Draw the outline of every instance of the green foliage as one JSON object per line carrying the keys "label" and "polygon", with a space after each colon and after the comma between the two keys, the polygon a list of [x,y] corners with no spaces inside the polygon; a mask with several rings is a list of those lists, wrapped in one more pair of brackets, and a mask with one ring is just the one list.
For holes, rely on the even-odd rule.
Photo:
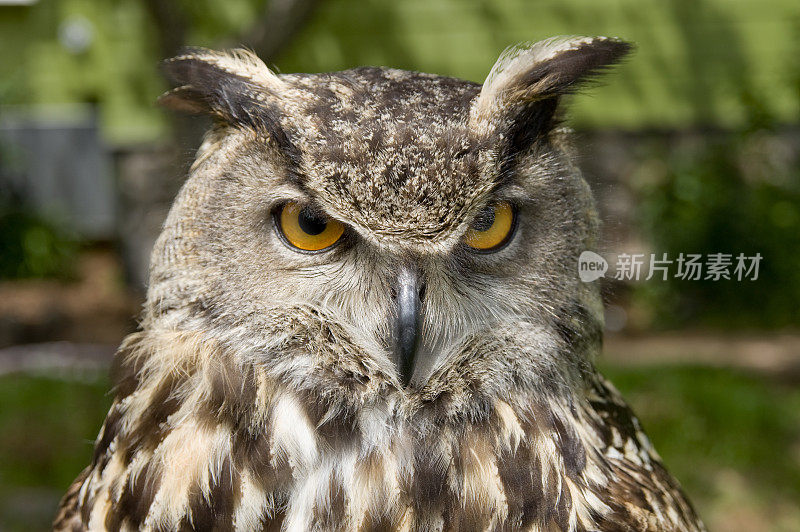
{"label": "green foliage", "polygon": [[68,382],[44,376],[23,376],[7,375],[0,377],[0,484],[0,527],[4,530],[45,530],[54,516],[55,505],[75,477],[91,460],[92,444],[111,402],[106,379],[93,380],[89,382]]}
{"label": "green foliage", "polygon": [[68,278],[72,276],[79,246],[74,236],[61,227],[29,209],[0,205],[0,279],[8,279],[38,277],[51,277]]}
{"label": "green foliage", "polygon": [[573,123],[582,128],[615,127],[624,129],[682,127],[696,123],[738,127],[747,121],[748,111],[739,96],[744,91],[758,96],[757,101],[783,122],[795,121],[799,113],[794,88],[786,82],[787,58],[797,57],[798,44],[797,9],[793,0],[696,1],[620,0],[612,3],[583,0],[524,2],[512,0],[407,0],[396,2],[373,0],[331,0],[322,3],[286,54],[275,62],[285,71],[322,71],[366,64],[380,64],[445,74],[482,82],[501,49],[521,41],[533,41],[559,35],[614,35],[637,43],[636,52],[610,76],[608,84],[576,97],[572,106]]}
{"label": "green foliage", "polygon": [[750,257],[760,252],[762,258],[757,280],[708,280],[692,281],[673,278],[665,282],[651,282],[637,287],[639,299],[653,310],[653,322],[667,326],[694,324],[728,327],[771,328],[800,325],[800,171],[791,163],[785,166],[771,159],[780,158],[781,146],[774,146],[775,138],[761,131],[739,137],[717,140],[697,151],[677,150],[657,156],[665,159],[664,174],[655,182],[642,187],[640,213],[645,230],[657,254],[666,252],[672,260],[680,253],[710,254],[715,253],[732,253],[734,258],[740,253]]}
{"label": "green foliage", "polygon": [[[522,2],[514,0],[328,0],[320,2],[306,25],[282,55],[263,59],[285,72],[329,71],[367,64],[386,65],[447,74],[482,82],[501,49],[517,42],[568,34],[613,35],[637,42],[637,53],[614,74],[613,82],[575,99],[574,116],[580,127],[683,127],[701,122],[736,128],[746,122],[748,111],[739,93],[746,92],[785,124],[798,120],[795,73],[800,40],[796,0],[693,1],[623,0],[614,3],[585,0]],[[91,101],[99,104],[105,136],[116,144],[152,140],[164,133],[163,115],[152,103],[165,86],[156,66],[161,57],[159,25],[141,0],[55,0],[22,7],[4,7],[0,12],[0,46],[16,52],[0,59],[0,97],[8,103],[29,104]],[[174,18],[164,32],[189,44],[218,47],[251,45],[246,38],[271,0],[182,0],[168,3]],[[85,51],[70,51],[58,40],[65,23],[76,18],[89,21],[93,41]]]}
{"label": "green foliage", "polygon": [[[245,34],[250,26],[260,18],[271,0],[238,0],[223,2],[212,0],[182,0],[179,4],[183,15],[183,19],[190,32],[189,39],[193,45],[201,44],[207,46],[216,46],[228,39]],[[239,43],[226,43],[230,46]]]}
{"label": "green foliage", "polygon": [[90,460],[93,441],[110,405],[111,398],[105,396],[109,386],[105,378],[84,382],[65,381],[45,376],[9,376],[0,377],[0,402],[4,407],[0,412],[0,421],[3,437],[0,441],[0,463],[3,467],[2,478],[9,483],[21,486],[47,485],[66,488]]}

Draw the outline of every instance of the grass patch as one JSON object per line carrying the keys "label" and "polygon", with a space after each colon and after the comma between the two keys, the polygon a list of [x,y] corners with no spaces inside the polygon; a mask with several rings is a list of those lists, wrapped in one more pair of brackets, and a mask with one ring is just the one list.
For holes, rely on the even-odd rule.
{"label": "grass patch", "polygon": [[636,412],[666,465],[681,482],[712,530],[800,530],[800,513],[795,504],[800,498],[800,390],[756,376],[729,369],[682,366],[650,367],[634,368],[604,367],[603,371],[617,386]]}
{"label": "grass patch", "polygon": [[53,377],[8,375],[0,377],[0,484],[0,530],[48,530],[59,498],[77,475],[90,462],[94,440],[111,403],[111,398],[107,393],[109,386],[105,377],[89,382],[64,381]]}

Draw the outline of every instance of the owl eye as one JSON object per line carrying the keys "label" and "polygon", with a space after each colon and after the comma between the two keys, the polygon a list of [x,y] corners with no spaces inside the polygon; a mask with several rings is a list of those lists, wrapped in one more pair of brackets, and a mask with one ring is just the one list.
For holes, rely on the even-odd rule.
{"label": "owl eye", "polygon": [[483,209],[475,218],[464,236],[464,241],[473,251],[485,253],[497,251],[508,243],[516,228],[516,213],[514,208],[509,202],[501,201],[490,205]]}
{"label": "owl eye", "polygon": [[344,234],[344,225],[322,214],[310,207],[302,205],[296,202],[288,202],[279,208],[275,215],[276,222],[279,233],[290,246],[304,252],[316,252],[325,250],[336,244]]}

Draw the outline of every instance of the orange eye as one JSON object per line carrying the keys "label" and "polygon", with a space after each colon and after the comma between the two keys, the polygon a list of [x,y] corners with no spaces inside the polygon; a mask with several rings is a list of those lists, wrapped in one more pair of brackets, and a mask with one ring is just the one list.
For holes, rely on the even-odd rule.
{"label": "orange eye", "polygon": [[496,251],[508,242],[515,228],[516,216],[513,206],[509,202],[502,201],[488,206],[477,215],[464,237],[464,242],[472,249],[479,252],[487,252]]}
{"label": "orange eye", "polygon": [[344,232],[344,225],[321,214],[309,207],[295,202],[288,202],[279,209],[275,216],[277,221],[279,231],[290,245],[299,250],[309,252],[321,251],[331,247],[339,241]]}

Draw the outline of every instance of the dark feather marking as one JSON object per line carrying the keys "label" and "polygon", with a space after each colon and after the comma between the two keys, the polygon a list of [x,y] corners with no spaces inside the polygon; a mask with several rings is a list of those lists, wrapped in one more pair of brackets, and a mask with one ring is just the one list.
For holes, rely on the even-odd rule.
{"label": "dark feather marking", "polygon": [[162,66],[170,78],[181,86],[179,90],[167,93],[160,102],[182,111],[211,113],[231,125],[248,127],[258,132],[265,132],[276,144],[279,152],[285,155],[291,161],[298,162],[301,154],[295,144],[291,142],[281,124],[282,112],[274,103],[262,100],[270,93],[267,88],[258,85],[245,78],[227,71],[192,54],[192,50],[188,50],[184,55],[165,61]]}
{"label": "dark feather marking", "polygon": [[108,449],[111,443],[117,436],[120,430],[122,422],[122,415],[119,402],[113,404],[103,424],[103,435],[99,442],[95,445],[92,462],[93,468],[99,468],[100,472],[103,470],[108,459],[107,454]]}
{"label": "dark feather marking", "polygon": [[515,450],[504,450],[500,453],[497,461],[498,473],[506,495],[509,512],[508,522],[511,526],[510,530],[526,529],[543,514],[542,504],[545,500],[541,480],[541,464],[527,441],[522,441]]}
{"label": "dark feather marking", "polygon": [[88,489],[83,499],[80,503],[81,520],[83,524],[88,524],[90,519],[94,499],[90,497],[90,493]]}
{"label": "dark feather marking", "polygon": [[555,507],[555,511],[552,519],[558,524],[561,530],[569,530],[569,521],[572,505],[572,497],[569,488],[562,481],[560,493],[557,498],[557,503]]}
{"label": "dark feather marking", "polygon": [[106,526],[111,529],[120,527],[123,522],[127,522],[135,528],[139,528],[142,526],[160,486],[162,471],[156,462],[152,462],[137,476],[135,484],[128,479],[119,499],[111,508],[106,517]]}
{"label": "dark feather marking", "polygon": [[557,416],[553,416],[552,422],[558,437],[559,450],[560,450],[566,471],[569,478],[575,481],[579,480],[586,464],[586,452],[583,444],[573,429],[565,425],[563,421]]}
{"label": "dark feather marking", "polygon": [[594,39],[591,41],[580,45],[575,48],[558,52],[551,58],[534,64],[532,68],[525,72],[514,81],[519,86],[537,86],[536,96],[541,97],[571,93],[575,91],[585,82],[617,63],[632,50],[632,45],[626,42],[609,39]]}
{"label": "dark feather marking", "polygon": [[[232,427],[249,427],[253,413],[256,407],[255,403],[257,392],[257,386],[254,367],[250,366],[243,368],[238,368],[233,361],[224,364],[220,364],[210,371],[210,389],[205,407],[214,423],[226,423]],[[202,408],[199,415],[203,415]]]}
{"label": "dark feather marking", "polygon": [[332,449],[341,450],[354,447],[358,444],[361,436],[361,430],[355,412],[349,409],[343,409],[335,414],[326,416],[327,412],[321,412],[326,409],[323,407],[309,417],[313,419],[316,426],[316,432],[323,442]]}
{"label": "dark feather marking", "polygon": [[368,513],[358,528],[358,532],[391,532],[397,528],[397,523],[393,522],[391,518],[386,514],[374,515]]}
{"label": "dark feather marking", "polygon": [[270,518],[265,515],[262,524],[262,532],[281,532],[283,528],[283,523],[286,516],[286,508],[283,506],[277,508],[274,515]]}
{"label": "dark feather marking", "polygon": [[[310,390],[301,390],[297,392],[298,401],[302,404],[310,423],[314,426],[322,443],[331,449],[340,450],[354,447],[358,444],[361,436],[361,430],[354,410],[347,406],[333,406],[329,400],[322,397]],[[355,386],[363,386],[361,377],[354,375],[347,375],[347,379]]]}
{"label": "dark feather marking", "polygon": [[241,471],[247,470],[264,491],[276,493],[285,488],[291,480],[291,469],[288,463],[276,463],[272,460],[270,446],[270,437],[268,432],[259,432],[255,434],[244,430],[240,430],[233,435],[232,448],[232,454],[234,466]]}
{"label": "dark feather marking", "polygon": [[359,426],[354,413],[346,409],[339,415],[325,420],[317,426],[317,434],[330,448],[340,450],[357,446],[360,439],[361,433]]}
{"label": "dark feather marking", "polygon": [[345,521],[346,517],[346,503],[343,486],[333,478],[329,478],[327,489],[327,498],[330,504],[326,507],[315,506],[312,522],[321,530],[339,530],[344,529],[342,525]]}
{"label": "dark feather marking", "polygon": [[129,464],[135,454],[140,451],[145,450],[151,451],[160,443],[169,430],[165,423],[168,417],[179,409],[181,402],[176,393],[187,380],[187,376],[180,372],[175,371],[166,375],[158,385],[152,395],[148,405],[125,439],[119,443],[125,454],[123,460],[125,464]]}
{"label": "dark feather marking", "polygon": [[605,500],[611,509],[610,513],[605,515],[600,513],[596,508],[589,508],[589,514],[592,521],[598,530],[613,532],[622,532],[626,529],[622,527],[621,522],[631,522],[627,511],[622,504],[615,501]]}
{"label": "dark feather marking", "polygon": [[636,434],[636,427],[633,421],[633,413],[630,408],[624,405],[619,405],[609,401],[590,401],[591,405],[599,415],[600,417],[594,425],[603,438],[605,443],[610,446],[613,441],[613,436],[612,427],[617,429],[623,437],[629,437]]}
{"label": "dark feather marking", "polygon": [[546,140],[549,133],[558,123],[555,118],[558,107],[558,98],[552,98],[530,103],[523,106],[513,117],[504,130],[505,143],[501,150],[501,158],[500,175],[503,179],[512,174],[517,160],[517,156],[524,154],[535,144],[542,140]]}
{"label": "dark feather marking", "polygon": [[104,523],[105,527],[108,532],[120,532],[123,521],[125,517],[121,511],[117,511],[113,509],[107,513],[106,518]]}
{"label": "dark feather marking", "polygon": [[[91,468],[87,466],[78,476],[70,486],[60,502],[58,512],[53,522],[53,529],[59,531],[81,532],[88,523],[88,514],[84,512],[85,508],[79,500],[80,489],[83,483],[91,473]],[[80,510],[80,519],[79,516],[79,508]]]}
{"label": "dark feather marking", "polygon": [[230,458],[225,458],[217,475],[212,475],[208,497],[203,494],[200,486],[196,484],[189,489],[188,514],[182,519],[181,526],[189,526],[191,530],[204,531],[233,531],[233,514],[236,503],[240,497],[239,474],[237,470],[231,467]]}
{"label": "dark feather marking", "polygon": [[423,515],[445,505],[445,491],[448,479],[448,464],[442,463],[440,454],[431,450],[430,445],[422,441],[415,448],[413,475],[405,489],[407,493],[412,506],[416,512]]}
{"label": "dark feather marking", "polygon": [[[445,514],[445,525],[444,529],[450,532],[480,532],[488,529],[490,522],[490,516],[482,513],[483,508],[479,507],[473,507],[469,508],[464,508],[463,511],[455,511],[450,515]],[[456,506],[451,510],[463,510]]]}

